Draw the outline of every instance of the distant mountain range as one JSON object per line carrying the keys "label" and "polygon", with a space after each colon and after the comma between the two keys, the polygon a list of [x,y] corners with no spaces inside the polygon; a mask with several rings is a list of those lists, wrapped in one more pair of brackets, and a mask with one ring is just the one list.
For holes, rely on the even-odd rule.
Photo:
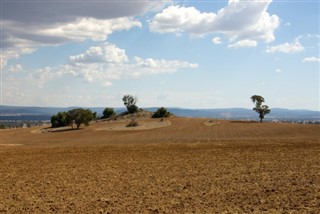
{"label": "distant mountain range", "polygon": [[[168,107],[167,109],[172,113],[177,116],[188,117],[196,117],[215,118],[219,119],[242,120],[258,120],[258,114],[251,109],[239,108],[206,109],[196,109],[174,108]],[[51,107],[31,107],[9,106],[0,106],[0,120],[17,120],[21,121],[28,120],[50,120],[51,116],[61,111],[67,111],[76,107],[61,108]],[[265,120],[298,121],[308,120],[309,121],[320,121],[320,111],[302,110],[292,110],[280,108],[271,108],[271,113],[265,116]],[[98,113],[98,115],[102,115],[104,107],[94,107],[89,109]],[[127,109],[123,108],[114,108],[117,113],[123,112]],[[146,110],[151,111],[155,111],[158,109],[155,107],[153,108],[143,108]]]}

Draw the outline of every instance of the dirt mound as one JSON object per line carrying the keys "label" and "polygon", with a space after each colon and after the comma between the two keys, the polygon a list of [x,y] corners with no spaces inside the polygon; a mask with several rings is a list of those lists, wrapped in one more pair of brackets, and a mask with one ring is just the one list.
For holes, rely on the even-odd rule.
{"label": "dirt mound", "polygon": [[220,124],[220,122],[216,120],[207,120],[209,121],[205,121],[203,124],[207,126],[210,126]]}
{"label": "dirt mound", "polygon": [[134,120],[140,119],[151,118],[153,114],[153,112],[148,111],[141,109],[139,109],[139,111],[135,113],[132,114],[128,113],[123,113],[118,115],[114,117],[114,120],[129,120],[136,119]]}
{"label": "dirt mound", "polygon": [[171,125],[171,122],[168,120],[148,119],[142,119],[140,118],[137,122],[138,125],[129,127],[127,122],[115,121],[110,121],[106,123],[105,122],[105,127],[95,129],[100,131],[104,130],[111,131],[116,131],[135,130],[142,130],[155,129],[165,127]]}

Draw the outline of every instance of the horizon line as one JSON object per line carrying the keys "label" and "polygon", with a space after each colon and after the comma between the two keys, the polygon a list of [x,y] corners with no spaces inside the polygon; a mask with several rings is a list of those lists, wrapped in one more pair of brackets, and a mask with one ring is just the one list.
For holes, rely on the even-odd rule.
{"label": "horizon line", "polygon": [[[1,109],[2,111],[2,107],[9,107],[28,108],[90,108],[112,108],[116,109],[125,108],[127,107],[121,107],[103,106],[105,107],[99,106],[90,106],[92,107],[84,106],[68,106],[64,107],[60,106],[61,107],[53,106],[32,106],[24,105],[26,106],[14,105],[8,105],[0,104]],[[176,107],[160,106],[140,107],[139,106],[137,107],[142,109],[147,108],[159,108],[161,107],[175,109],[197,110],[206,110],[225,109],[243,109],[252,110],[251,108],[239,107],[228,107],[208,108],[198,108],[180,107]],[[313,109],[301,108],[293,109],[295,108],[278,107],[274,107],[269,109],[276,109],[295,110],[304,110],[311,111],[320,112],[320,109],[314,110]]]}

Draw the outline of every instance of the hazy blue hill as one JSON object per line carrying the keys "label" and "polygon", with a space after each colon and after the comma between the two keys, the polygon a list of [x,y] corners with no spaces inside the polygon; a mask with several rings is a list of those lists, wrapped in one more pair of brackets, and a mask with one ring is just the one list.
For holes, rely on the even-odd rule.
{"label": "hazy blue hill", "polygon": [[[178,108],[168,107],[167,109],[172,113],[177,116],[188,117],[196,117],[217,118],[222,119],[245,120],[258,120],[258,114],[251,109],[239,108],[208,109],[192,109]],[[7,106],[0,106],[1,110],[0,115],[0,120],[50,120],[51,116],[61,111],[67,111],[76,107],[61,108],[49,107],[33,107]],[[313,120],[320,120],[320,111],[300,110],[292,110],[280,108],[271,108],[271,113],[266,116],[265,120],[283,120],[290,121]],[[94,107],[89,109],[96,111],[98,115],[102,115],[104,107]],[[127,109],[123,108],[115,108],[115,112],[119,113],[123,112]],[[157,111],[157,106],[152,108],[144,108],[145,110],[152,111]]]}
{"label": "hazy blue hill", "polygon": [[18,106],[0,106],[1,110],[1,115],[16,114],[55,114],[56,112],[63,111],[66,109],[64,108],[44,107],[36,107]]}

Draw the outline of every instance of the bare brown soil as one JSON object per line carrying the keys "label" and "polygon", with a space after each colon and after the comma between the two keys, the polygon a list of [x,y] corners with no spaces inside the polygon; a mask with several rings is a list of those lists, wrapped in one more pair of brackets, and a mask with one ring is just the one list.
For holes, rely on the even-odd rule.
{"label": "bare brown soil", "polygon": [[[107,128],[116,124],[108,122],[92,124],[79,130],[53,132],[35,133],[39,128],[0,131],[0,213],[320,213],[320,125],[279,124],[233,121],[218,121],[210,122],[206,119],[170,118],[164,121],[171,122],[170,126],[159,127],[151,129],[107,131]],[[139,124],[155,122],[160,120],[147,119],[139,121]]]}

